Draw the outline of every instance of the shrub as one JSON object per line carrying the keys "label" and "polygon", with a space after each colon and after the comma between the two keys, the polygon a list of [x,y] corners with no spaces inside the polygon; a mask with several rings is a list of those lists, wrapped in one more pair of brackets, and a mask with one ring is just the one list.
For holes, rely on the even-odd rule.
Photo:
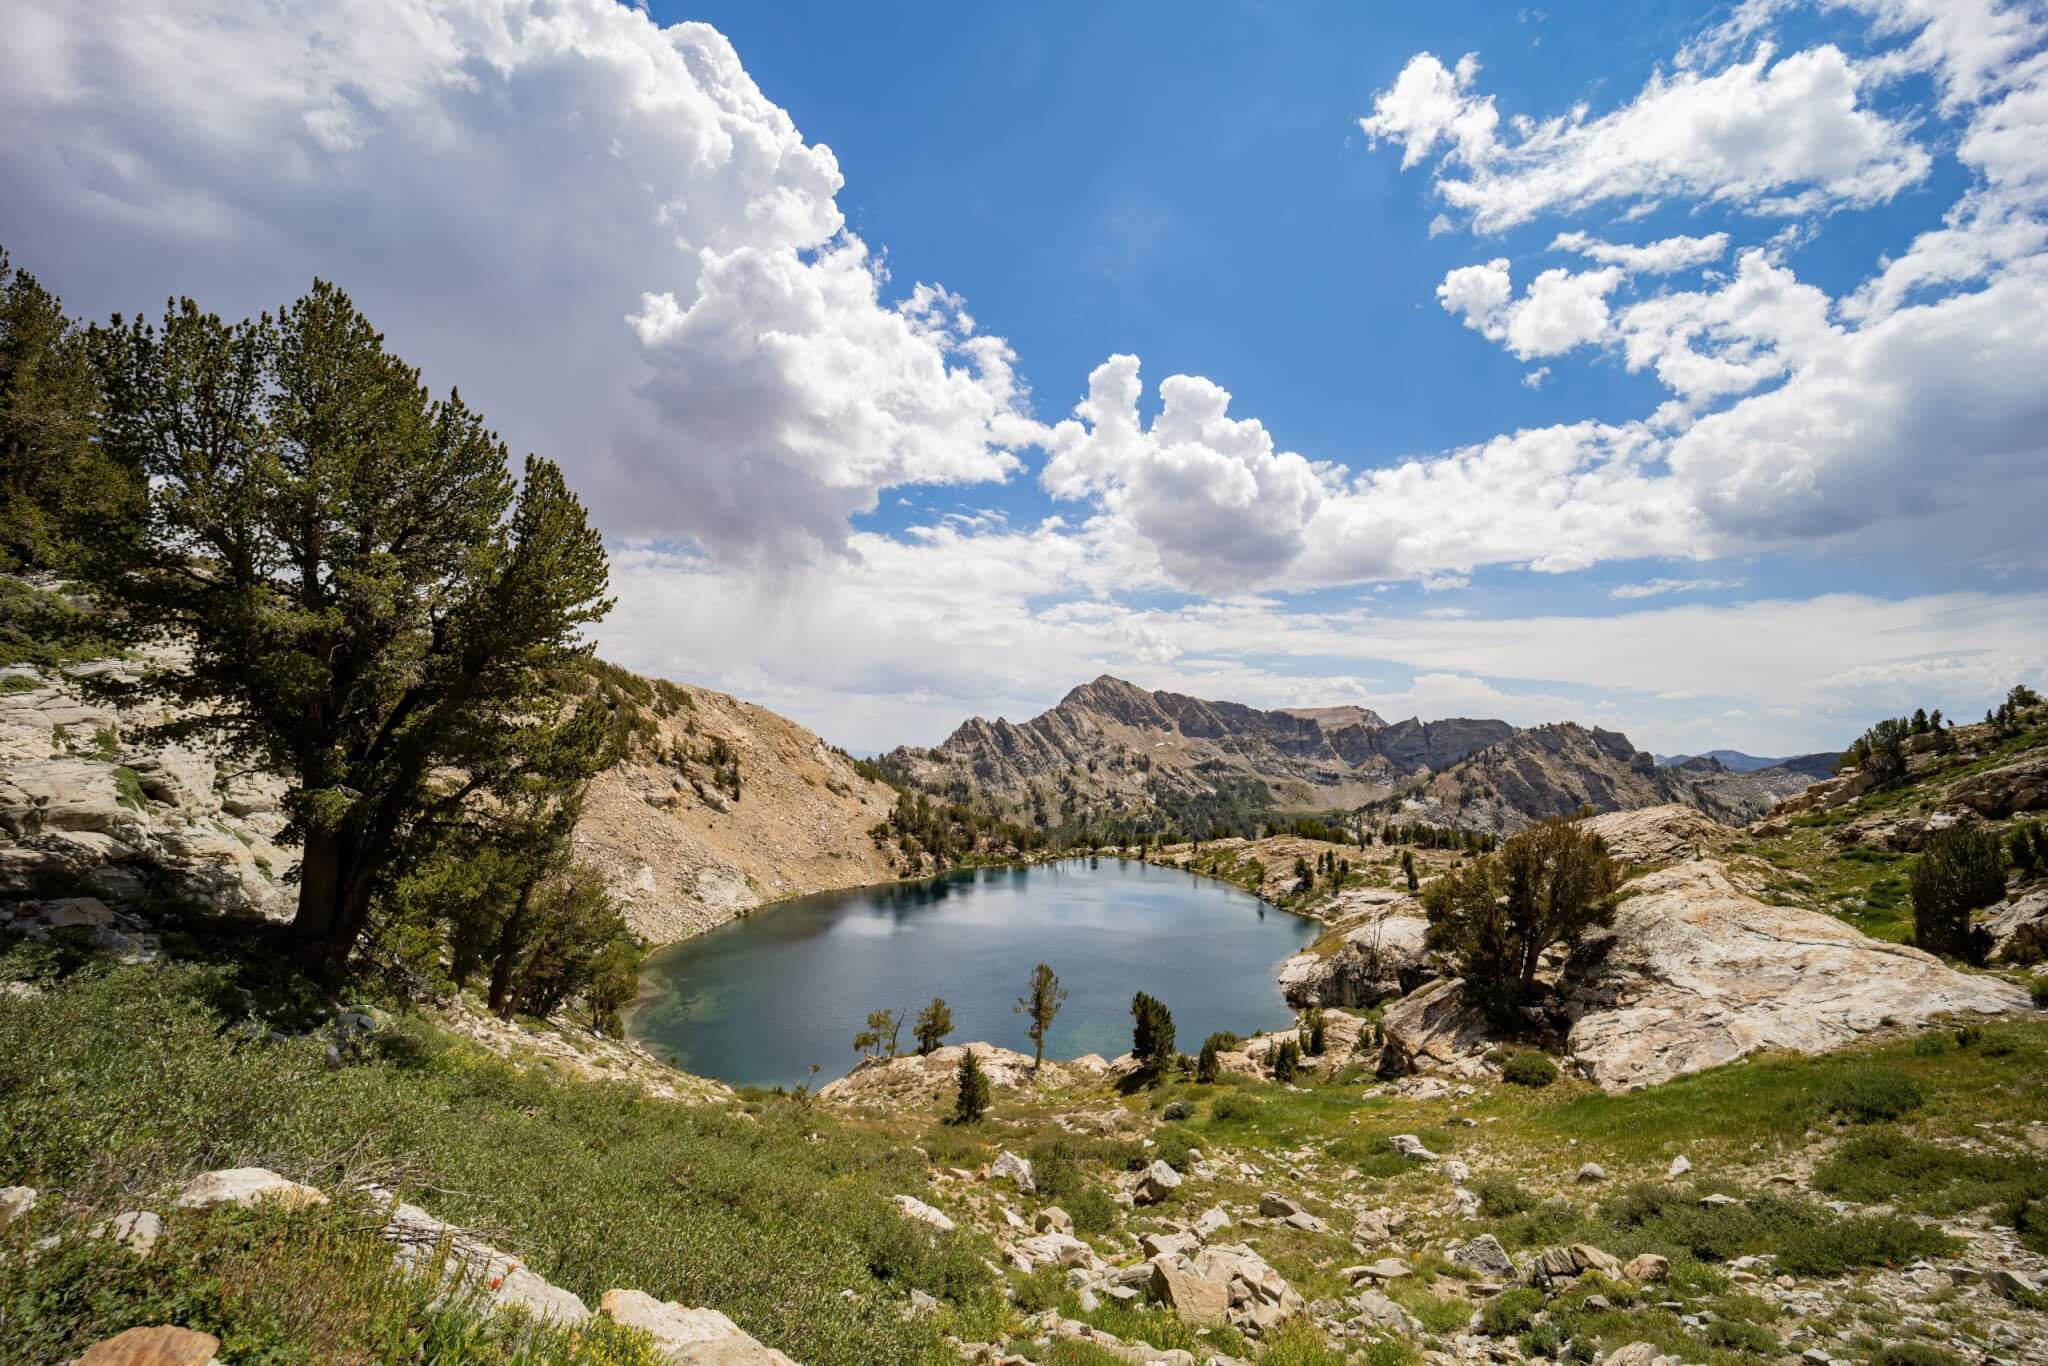
{"label": "shrub", "polygon": [[1920,1343],[1897,1343],[1880,1347],[1869,1359],[1869,1366],[1960,1366],[1960,1359],[1951,1353],[1930,1344]]}
{"label": "shrub", "polygon": [[1513,1055],[1503,1067],[1503,1079],[1511,1083],[1530,1088],[1547,1087],[1558,1079],[1559,1071],[1553,1062],[1541,1052],[1526,1050]]}
{"label": "shrub", "polygon": [[1326,1050],[1326,1019],[1324,1011],[1319,1007],[1308,1009],[1298,1027],[1299,1042],[1303,1053],[1312,1057],[1320,1057]]}
{"label": "shrub", "polygon": [[1100,1234],[1111,1232],[1117,1226],[1119,1206],[1099,1185],[1089,1183],[1067,1197],[1061,1207],[1069,1214],[1077,1231],[1081,1233]]}
{"label": "shrub", "polygon": [[1197,1061],[1196,1078],[1199,1083],[1214,1083],[1220,1075],[1220,1061],[1214,1036],[1204,1042]]}
{"label": "shrub", "polygon": [[1530,1327],[1546,1302],[1543,1292],[1524,1286],[1509,1290],[1489,1300],[1480,1313],[1479,1327],[1482,1332],[1492,1336],[1509,1336]]}
{"label": "shrub", "polygon": [[1971,925],[1971,912],[1998,900],[2004,894],[2005,872],[2003,848],[1996,834],[1982,827],[1955,827],[1933,835],[1909,876],[1914,920],[1914,943],[1927,951],[1980,964],[1988,958],[1991,942],[1987,932]]}
{"label": "shrub", "polygon": [[1535,1207],[1537,1203],[1536,1197],[1513,1181],[1504,1177],[1482,1176],[1471,1181],[1469,1187],[1480,1199],[1482,1214],[1490,1218],[1502,1218],[1527,1211]]}
{"label": "shrub", "polygon": [[1768,1329],[1756,1324],[1737,1319],[1721,1318],[1707,1325],[1704,1336],[1710,1346],[1733,1349],[1770,1357],[1778,1356],[1782,1350],[1778,1337]]}
{"label": "shrub", "polygon": [[1210,1109],[1211,1118],[1215,1121],[1229,1123],[1248,1123],[1261,1117],[1264,1110],[1263,1103],[1253,1097],[1234,1092],[1229,1092],[1217,1097],[1212,1103]]}
{"label": "shrub", "polygon": [[1197,1146],[1188,1130],[1177,1126],[1169,1126],[1161,1129],[1154,1135],[1154,1146],[1147,1151],[1156,1159],[1165,1161],[1176,1170],[1185,1172],[1191,1164],[1190,1150]]}
{"label": "shrub", "polygon": [[2009,1155],[1936,1145],[1889,1129],[1850,1138],[1815,1170],[1812,1183],[1817,1190],[1862,1204],[1888,1203],[1944,1216],[1990,1205],[2008,1206],[2033,1197],[2048,1197],[2048,1161],[2029,1155]]}
{"label": "shrub", "polygon": [[1275,1079],[1283,1083],[1291,1082],[1299,1072],[1300,1066],[1299,1047],[1294,1039],[1285,1039],[1275,1049],[1272,1067]]}
{"label": "shrub", "polygon": [[1817,1100],[1822,1114],[1838,1115],[1853,1123],[1871,1123],[1883,1120],[1896,1120],[1923,1107],[1928,1099],[1925,1087],[1909,1076],[1877,1066],[1863,1066],[1841,1073],[1825,1087]]}
{"label": "shrub", "polygon": [[2038,1009],[2048,1010],[2048,973],[2034,976],[2030,983],[2030,996],[2033,1006]]}

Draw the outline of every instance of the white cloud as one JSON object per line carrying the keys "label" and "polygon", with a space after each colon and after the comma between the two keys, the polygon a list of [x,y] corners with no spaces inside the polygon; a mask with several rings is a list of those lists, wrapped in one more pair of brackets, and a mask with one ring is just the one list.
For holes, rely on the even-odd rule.
{"label": "white cloud", "polygon": [[1624,278],[1619,268],[1609,267],[1578,273],[1556,268],[1542,272],[1528,285],[1524,297],[1509,310],[1505,332],[1508,349],[1520,359],[1555,356],[1584,343],[1597,340],[1607,331],[1609,312],[1606,298]]}
{"label": "white cloud", "polygon": [[1609,316],[1606,298],[1620,283],[1624,273],[1612,267],[1577,273],[1556,269],[1542,272],[1527,286],[1521,299],[1510,301],[1512,289],[1508,262],[1503,257],[1484,264],[1450,270],[1435,292],[1442,307],[1491,340],[1501,341],[1520,359],[1553,356],[1601,337],[1607,329]]}
{"label": "white cloud", "polygon": [[1828,320],[1830,301],[1824,292],[1803,282],[1759,248],[1741,254],[1734,279],[1713,290],[1663,294],[1631,306],[1620,315],[1616,328],[1627,367],[1633,372],[1652,367],[1662,383],[1689,404],[1703,404],[1748,391],[1815,358],[1841,339]]}
{"label": "white cloud", "polygon": [[1007,346],[974,330],[958,299],[927,289],[890,308],[876,261],[842,223],[839,163],[761,92],[724,36],[695,22],[663,28],[613,0],[280,0],[255,8],[225,0],[109,0],[88,5],[38,0],[14,8],[0,56],[0,182],[9,187],[0,216],[10,247],[88,312],[134,311],[181,289],[226,314],[273,308],[320,275],[338,279],[436,388],[458,385],[518,445],[560,457],[611,532],[697,538],[721,554],[776,562],[842,547],[848,520],[893,483],[1000,479],[1015,466],[1009,450],[1032,433]]}
{"label": "white cloud", "polygon": [[1094,499],[1111,521],[1124,524],[1155,551],[1168,574],[1191,587],[1215,588],[1269,580],[1300,556],[1304,532],[1325,495],[1321,477],[1302,455],[1278,450],[1259,421],[1228,416],[1229,393],[1204,378],[1170,375],[1160,386],[1162,409],[1148,428],[1139,421],[1138,405],[1141,389],[1137,356],[1112,356],[1090,375],[1088,397],[1044,438],[1048,457],[1040,482],[1057,499]]}
{"label": "white cloud", "polygon": [[1743,586],[1744,580],[1703,578],[1688,579],[1654,578],[1644,582],[1619,585],[1609,591],[1609,598],[1624,600],[1644,599],[1678,593],[1717,591]]}
{"label": "white cloud", "polygon": [[1551,250],[1565,250],[1577,252],[1603,264],[1614,265],[1631,274],[1669,274],[1703,265],[1719,259],[1727,248],[1729,237],[1724,231],[1702,236],[1678,235],[1639,245],[1617,244],[1593,238],[1580,230],[1558,234],[1551,244]]}
{"label": "white cloud", "polygon": [[[2048,594],[1953,593],[1892,600],[1863,595],[1646,608],[1605,616],[1391,617],[1367,609],[1287,612],[1260,598],[1194,601],[1173,607],[1141,606],[1098,595],[1117,572],[1085,538],[1043,529],[970,535],[943,529],[913,544],[856,534],[849,563],[770,577],[643,549],[614,557],[621,606],[603,629],[606,654],[632,665],[725,688],[791,714],[858,750],[937,740],[971,712],[1025,718],[1054,703],[1076,681],[1106,670],[1148,685],[1267,706],[1359,701],[1391,714],[1500,716],[1518,724],[1586,717],[1602,696],[1617,700],[1615,723],[1639,745],[1671,752],[1711,708],[1791,709],[1793,713],[1716,737],[1751,752],[1791,752],[1844,742],[1876,717],[1920,704],[1973,715],[2018,679],[2048,685]],[[1364,683],[1390,666],[1414,671],[1409,690]]]}
{"label": "white cloud", "polygon": [[1474,231],[1498,232],[1548,212],[1579,210],[1611,200],[1643,205],[1666,198],[1708,200],[1777,216],[1882,202],[1925,177],[1932,160],[1903,127],[1859,103],[1859,75],[1845,54],[1828,44],[1774,61],[1767,43],[1750,59],[1710,74],[1689,70],[1654,74],[1630,104],[1595,118],[1582,105],[1554,119],[1516,119],[1511,140],[1501,140],[1493,97],[1474,92],[1478,61],[1469,55],[1449,70],[1432,53],[1417,54],[1359,124],[1369,137],[1401,144],[1404,170],[1437,155],[1436,191],[1448,204],[1469,214]]}
{"label": "white cloud", "polygon": [[1531,390],[1539,390],[1550,375],[1550,366],[1538,366],[1525,373],[1521,381],[1522,386]]}

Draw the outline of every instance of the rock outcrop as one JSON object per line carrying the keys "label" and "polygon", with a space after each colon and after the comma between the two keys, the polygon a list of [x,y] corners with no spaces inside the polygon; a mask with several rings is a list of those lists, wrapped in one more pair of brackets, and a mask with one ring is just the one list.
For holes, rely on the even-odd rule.
{"label": "rock outcrop", "polygon": [[1333,952],[1308,951],[1286,960],[1278,976],[1287,1003],[1298,1009],[1316,1006],[1367,1007],[1401,995],[1427,979],[1425,938],[1428,926],[1415,900],[1389,893],[1387,902],[1369,913],[1366,922],[1344,931],[1341,945]]}
{"label": "rock outcrop", "polygon": [[117,904],[139,901],[150,893],[186,898],[226,912],[286,915],[295,903],[295,890],[282,879],[297,862],[297,852],[274,843],[287,820],[279,808],[285,785],[274,777],[219,763],[204,751],[180,745],[140,746],[133,737],[144,727],[170,719],[163,708],[124,709],[85,699],[74,679],[89,675],[141,676],[142,661],[123,660],[84,665],[60,676],[22,667],[0,669],[0,897],[17,897],[63,886]]}
{"label": "rock outcrop", "polygon": [[[1594,931],[1554,977],[1554,1008],[1568,1023],[1564,1049],[1581,1073],[1604,1089],[1626,1091],[1770,1050],[1825,1052],[1886,1027],[1917,1027],[1943,1016],[1984,1016],[2028,1008],[2022,988],[1994,977],[1963,973],[1914,948],[1872,939],[1830,915],[1763,903],[1737,889],[1717,862],[1693,858],[1639,878],[1627,888],[1612,928]],[[1389,1071],[1439,1071],[1468,1078],[1487,1071],[1483,1056],[1501,1035],[1483,1013],[1465,1004],[1462,981],[1441,978],[1384,1009],[1381,1022],[1387,1042],[1384,1064]]]}
{"label": "rock outcrop", "polygon": [[941,1047],[927,1055],[909,1054],[890,1059],[862,1061],[852,1072],[819,1088],[818,1097],[836,1102],[892,1108],[913,1108],[951,1101],[957,1089],[957,1071],[963,1054],[972,1049],[993,1089],[1064,1086],[1070,1081],[1100,1075],[1108,1069],[1099,1059],[1082,1058],[1062,1063],[1048,1059],[1034,1071],[1032,1056],[980,1042]]}
{"label": "rock outcrop", "polygon": [[1649,875],[1635,882],[1612,928],[1589,939],[1559,979],[1566,1009],[1573,1021],[1566,1045],[1586,1075],[1607,1090],[1625,1089],[1718,1065],[1765,1049],[1825,1052],[1886,1026],[1915,1026],[1947,1014],[1985,1015],[2027,1008],[2026,994],[2012,983],[1956,971],[1920,950],[1876,940],[1823,913],[1761,903],[1737,890],[1717,864],[1695,859]]}

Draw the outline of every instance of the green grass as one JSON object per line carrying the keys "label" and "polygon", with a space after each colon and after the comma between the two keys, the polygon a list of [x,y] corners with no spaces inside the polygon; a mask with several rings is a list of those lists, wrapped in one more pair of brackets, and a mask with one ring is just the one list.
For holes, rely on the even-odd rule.
{"label": "green grass", "polygon": [[[191,1171],[259,1164],[331,1191],[372,1176],[405,1191],[440,1217],[483,1232],[541,1274],[592,1302],[615,1285],[724,1311],[755,1335],[806,1362],[947,1362],[941,1315],[906,1323],[897,1310],[912,1286],[950,1301],[961,1321],[988,1323],[999,1315],[976,1234],[936,1235],[897,1216],[886,1196],[924,1191],[926,1166],[910,1149],[841,1130],[824,1110],[787,1101],[758,1105],[751,1120],[717,1107],[651,1101],[635,1089],[526,1072],[421,1028],[407,1045],[357,1067],[329,1068],[320,1038],[272,1043],[259,1023],[236,1021],[223,968],[85,969],[34,999],[0,997],[0,1171],[7,1181],[64,1191],[78,1218],[101,1217],[119,1200],[157,1199]],[[75,1352],[121,1316],[87,1298],[44,1296],[45,1339]],[[36,1293],[16,1262],[0,1267],[0,1299]]]}
{"label": "green grass", "polygon": [[556,1362],[593,1366],[657,1366],[665,1359],[644,1334],[598,1319],[575,1331],[535,1323],[522,1314],[492,1311],[476,1286],[435,1257],[410,1276],[395,1267],[390,1245],[374,1235],[375,1212],[363,1204],[338,1203],[299,1212],[270,1206],[184,1213],[171,1220],[147,1260],[138,1258],[116,1243],[71,1235],[31,1260],[17,1256],[30,1237],[53,1223],[40,1218],[0,1236],[10,1264],[0,1283],[0,1315],[6,1330],[0,1361],[30,1363],[65,1359],[79,1346],[83,1322],[97,1335],[110,1336],[130,1327],[169,1323],[217,1335],[226,1360],[276,1362],[422,1360],[480,1366]]}

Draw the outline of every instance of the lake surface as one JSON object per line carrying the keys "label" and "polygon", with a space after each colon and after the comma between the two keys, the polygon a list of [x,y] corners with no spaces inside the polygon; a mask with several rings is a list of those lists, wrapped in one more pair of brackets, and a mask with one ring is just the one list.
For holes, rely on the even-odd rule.
{"label": "lake surface", "polygon": [[1117,859],[1077,860],[1019,868],[964,870],[934,880],[818,894],[786,902],[659,951],[650,958],[629,1027],[632,1036],[691,1072],[743,1085],[789,1085],[806,1081],[810,1063],[820,1063],[819,1083],[844,1075],[859,1058],[850,1043],[872,1009],[903,1011],[902,1051],[915,1051],[911,1030],[917,1012],[935,995],[948,1001],[956,1026],[948,1042],[986,1041],[1028,1053],[1027,1020],[1012,1010],[1037,962],[1050,964],[1070,994],[1048,1034],[1046,1057],[1115,1056],[1130,1049],[1132,995],[1141,989],[1167,1002],[1182,1052],[1194,1052],[1208,1033],[1229,1028],[1245,1034],[1284,1026],[1294,1018],[1276,985],[1277,966],[1316,937],[1316,923],[1271,909],[1236,887],[1181,871]]}

